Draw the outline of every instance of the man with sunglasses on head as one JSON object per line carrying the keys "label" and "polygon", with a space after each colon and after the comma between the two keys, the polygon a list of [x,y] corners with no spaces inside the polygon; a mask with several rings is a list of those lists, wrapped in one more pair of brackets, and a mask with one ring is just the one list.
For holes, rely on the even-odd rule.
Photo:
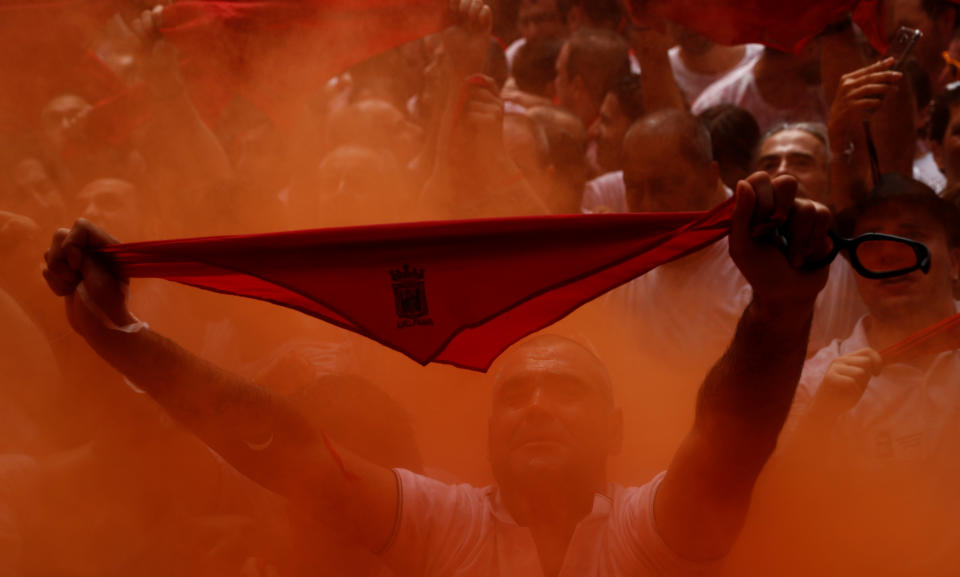
{"label": "man with sunglasses on head", "polygon": [[959,312],[952,290],[960,272],[960,251],[957,241],[960,219],[956,208],[919,182],[888,174],[871,196],[856,207],[852,220],[854,235],[872,232],[891,234],[919,241],[928,247],[929,263],[909,244],[880,241],[861,242],[852,258],[860,266],[870,269],[913,269],[910,273],[888,278],[857,277],[858,290],[868,310],[849,337],[834,341],[806,362],[792,411],[797,425],[796,441],[806,440],[818,451],[831,447],[844,462],[864,465],[868,469],[890,465],[929,463],[941,457],[960,416],[960,351],[932,352],[885,364],[878,352],[931,325]]}

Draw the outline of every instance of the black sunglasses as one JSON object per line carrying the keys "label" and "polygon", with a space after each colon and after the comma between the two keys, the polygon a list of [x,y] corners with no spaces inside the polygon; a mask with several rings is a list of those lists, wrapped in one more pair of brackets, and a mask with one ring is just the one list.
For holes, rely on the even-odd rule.
{"label": "black sunglasses", "polygon": [[851,265],[860,276],[870,279],[884,279],[905,275],[920,269],[924,274],[928,274],[931,266],[930,250],[923,243],[903,237],[879,233],[865,233],[851,239],[840,237],[831,231],[830,236],[834,246],[830,254],[820,263],[813,264],[823,266],[830,264],[842,250],[846,251]]}
{"label": "black sunglasses", "polygon": [[[893,235],[878,233],[865,233],[853,238],[843,238],[830,230],[829,235],[834,246],[829,254],[819,261],[805,264],[802,268],[806,270],[816,270],[830,265],[841,251],[846,251],[851,265],[860,276],[870,279],[884,279],[905,275],[919,270],[928,275],[931,265],[931,258],[928,246],[918,241]],[[781,250],[787,255],[789,249],[785,235],[778,227],[772,233]]]}

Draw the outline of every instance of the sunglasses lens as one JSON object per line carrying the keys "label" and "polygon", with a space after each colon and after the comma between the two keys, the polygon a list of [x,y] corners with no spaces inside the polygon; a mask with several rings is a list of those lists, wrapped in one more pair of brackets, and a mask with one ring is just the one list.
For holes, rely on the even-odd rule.
{"label": "sunglasses lens", "polygon": [[856,258],[864,268],[873,273],[882,274],[913,269],[918,266],[917,256],[912,246],[905,243],[892,240],[869,240],[859,244],[856,250]]}

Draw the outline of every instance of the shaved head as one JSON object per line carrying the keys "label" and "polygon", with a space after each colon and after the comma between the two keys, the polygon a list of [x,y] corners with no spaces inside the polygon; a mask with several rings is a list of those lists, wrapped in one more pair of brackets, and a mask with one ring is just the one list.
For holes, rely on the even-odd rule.
{"label": "shaved head", "polygon": [[602,362],[584,346],[568,338],[555,335],[536,335],[513,347],[501,356],[495,369],[488,442],[492,470],[500,486],[537,490],[560,483],[564,486],[577,485],[599,491],[605,484],[607,458],[619,451],[622,438],[622,413],[614,404],[610,377]]}
{"label": "shaved head", "polygon": [[699,119],[684,111],[670,110],[653,113],[635,122],[624,139],[623,151],[624,165],[623,170],[629,210],[635,212],[664,212],[708,210],[721,203],[725,196],[719,176],[719,167],[713,160],[710,135],[707,129]]}
{"label": "shaved head", "polygon": [[624,153],[628,154],[639,147],[647,147],[659,142],[675,146],[677,151],[695,166],[708,167],[713,160],[711,141],[709,131],[699,119],[686,112],[672,109],[652,113],[641,118],[633,124],[625,136]]}
{"label": "shaved head", "polygon": [[503,383],[512,378],[527,373],[552,374],[558,376],[572,377],[593,387],[613,404],[613,397],[611,379],[605,366],[595,354],[578,342],[563,336],[546,334],[534,336],[524,340],[510,348],[498,359],[494,375],[494,391],[498,390]]}

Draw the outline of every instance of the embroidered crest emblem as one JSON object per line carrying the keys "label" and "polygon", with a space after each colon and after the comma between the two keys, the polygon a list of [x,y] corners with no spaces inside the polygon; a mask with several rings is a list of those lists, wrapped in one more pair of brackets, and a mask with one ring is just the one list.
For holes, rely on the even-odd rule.
{"label": "embroidered crest emblem", "polygon": [[428,317],[429,313],[425,285],[425,271],[421,268],[411,267],[405,263],[403,269],[390,269],[394,297],[396,314],[398,318],[397,328],[405,328],[415,326],[428,326],[433,324],[433,320]]}

